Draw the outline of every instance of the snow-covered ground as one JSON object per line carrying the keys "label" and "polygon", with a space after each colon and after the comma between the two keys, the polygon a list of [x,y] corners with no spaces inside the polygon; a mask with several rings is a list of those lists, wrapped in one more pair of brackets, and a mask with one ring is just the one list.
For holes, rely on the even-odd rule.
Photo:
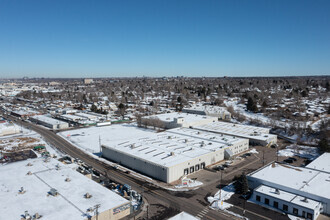
{"label": "snow-covered ground", "polygon": [[229,199],[235,193],[235,189],[233,184],[231,184],[227,186],[218,191],[213,197],[211,196],[207,198],[210,203],[212,208],[217,209],[223,210],[231,207],[232,205],[228,203],[224,202],[225,201]]}
{"label": "snow-covered ground", "polygon": [[248,220],[248,218],[242,216],[231,211],[226,210],[234,205],[231,204],[224,201],[229,200],[234,193],[235,193],[235,189],[233,183],[231,183],[217,192],[213,197],[211,196],[207,198],[211,205],[210,206],[212,209],[221,210],[231,215],[239,218],[242,219]]}
{"label": "snow-covered ground", "polygon": [[2,149],[5,151],[9,151],[15,149],[24,148],[24,146],[28,146],[26,147],[32,146],[41,145],[45,146],[47,151],[52,155],[60,156],[63,154],[54,148],[45,141],[42,136],[32,130],[23,127],[19,129],[22,131],[20,133],[6,136],[0,137],[0,149]]}
{"label": "snow-covered ground", "polygon": [[314,159],[319,156],[319,153],[318,148],[314,147],[305,146],[301,145],[292,144],[283,149],[278,151],[278,155],[280,156],[289,157],[298,156],[302,158],[310,159]]}
{"label": "snow-covered ground", "polygon": [[175,188],[190,188],[197,187],[203,185],[203,183],[199,181],[194,180],[187,178],[183,180],[181,184],[176,185]]}
{"label": "snow-covered ground", "polygon": [[92,127],[73,130],[64,131],[57,134],[63,137],[76,146],[82,149],[91,153],[100,153],[100,144],[105,145],[109,144],[114,141],[124,141],[129,139],[136,138],[140,137],[145,134],[153,133],[156,131],[147,129],[139,128],[134,124],[116,124],[118,125],[113,125],[101,127]]}

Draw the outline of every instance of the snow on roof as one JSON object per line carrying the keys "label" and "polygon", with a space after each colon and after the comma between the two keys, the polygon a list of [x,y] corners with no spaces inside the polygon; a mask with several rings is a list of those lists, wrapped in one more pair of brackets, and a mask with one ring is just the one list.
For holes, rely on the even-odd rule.
{"label": "snow on roof", "polygon": [[78,116],[89,119],[97,119],[97,116],[85,113],[80,113],[82,112],[78,113],[75,113],[76,116]]}
{"label": "snow on roof", "polygon": [[[12,163],[6,165],[0,166],[0,175],[3,177],[0,185],[0,203],[2,204],[0,208],[0,219],[20,219],[22,214],[27,210],[31,216],[37,213],[43,216],[43,219],[51,220],[66,219],[86,219],[87,209],[101,203],[99,210],[101,212],[130,202],[115,193],[75,171],[69,166],[60,163],[52,158],[49,162],[44,162],[42,158],[35,159]],[[58,191],[59,195],[55,197],[49,194],[51,188],[55,188]],[[92,197],[88,199],[83,197],[88,192]],[[24,194],[18,193],[22,186],[25,192]],[[26,166],[29,162],[33,166]],[[26,175],[30,171],[33,175]],[[64,181],[67,177],[71,181]],[[57,170],[56,166],[60,167]],[[93,212],[88,214],[93,215]]]}
{"label": "snow on roof", "polygon": [[61,117],[66,119],[73,120],[85,120],[87,119],[74,115],[66,114],[62,114],[64,115],[61,115]]}
{"label": "snow on roof", "polygon": [[240,138],[234,137],[236,136],[223,135],[209,132],[205,131],[199,131],[194,129],[179,127],[181,128],[176,128],[168,130],[167,129],[167,133],[179,134],[181,135],[189,137],[187,138],[193,137],[197,137],[206,141],[213,140],[211,141],[216,142],[231,145],[241,142],[247,139]]}
{"label": "snow on roof", "polygon": [[12,112],[18,115],[30,115],[41,114],[39,112],[32,110],[26,110],[28,111],[22,110],[16,110],[18,111],[14,111]]}
{"label": "snow on roof", "polygon": [[182,212],[176,215],[171,218],[167,219],[170,220],[199,220],[199,218],[197,218],[185,212]]}
{"label": "snow on roof", "polygon": [[[180,128],[178,129],[171,129],[171,130],[158,133],[152,133],[138,138],[121,141],[112,141],[109,145],[102,144],[106,147],[125,154],[131,155],[132,157],[136,157],[164,167],[170,167],[201,156],[225,149],[230,146],[235,142],[239,141],[238,139],[231,137],[222,137],[221,135],[211,134],[211,135],[204,132],[197,135],[198,131],[191,129]],[[226,141],[225,141],[220,138],[226,138]],[[212,139],[216,136],[216,140]],[[242,141],[246,140],[240,139]]]}
{"label": "snow on roof", "polygon": [[193,106],[186,108],[183,109],[185,110],[189,110],[202,111],[212,113],[222,113],[227,111],[227,108],[218,106],[204,105],[193,105]]}
{"label": "snow on roof", "polygon": [[255,191],[271,197],[275,198],[292,203],[293,204],[299,205],[299,206],[314,210],[316,207],[320,205],[320,202],[307,198],[299,196],[296,195],[282,190],[278,190],[278,189],[263,185],[260,185]]}
{"label": "snow on roof", "polygon": [[188,122],[188,123],[200,121],[205,120],[210,120],[214,119],[215,120],[219,120],[215,117],[213,117],[202,115],[193,114],[176,112],[171,112],[173,113],[167,113],[163,114],[153,115],[145,117],[146,118],[157,118],[161,120],[162,121],[169,122],[174,121],[175,118],[184,118],[184,122]]}
{"label": "snow on roof", "polygon": [[266,141],[275,136],[277,135],[275,135],[269,134],[269,130],[268,128],[264,128],[253,126],[243,125],[231,123],[217,121],[215,122],[214,122],[203,125],[194,126],[194,128],[203,130],[208,131],[230,135],[243,137],[244,138],[261,140]]}
{"label": "snow on roof", "polygon": [[330,174],[326,172],[315,170],[309,168],[297,167],[283,164],[273,163],[249,175],[250,176],[271,183],[306,192],[322,197],[330,194]]}
{"label": "snow on roof", "polygon": [[78,147],[92,152],[100,152],[99,141],[100,137],[102,145],[109,145],[114,142],[119,141],[124,141],[128,139],[133,138],[144,136],[156,132],[153,130],[140,128],[135,125],[131,124],[118,124],[114,125],[101,127],[92,127],[74,130],[62,131],[64,132],[57,133],[74,144]]}
{"label": "snow on roof", "polygon": [[1,123],[0,124],[0,134],[8,132],[8,131],[19,132],[19,128],[16,125],[12,123],[10,123],[6,121],[7,122]]}
{"label": "snow on roof", "polygon": [[305,167],[307,167],[313,169],[329,172],[330,174],[330,153],[323,153],[322,155],[317,158]]}
{"label": "snow on roof", "polygon": [[35,115],[37,116],[33,116],[30,118],[44,122],[48,124],[55,125],[62,124],[66,124],[68,123],[52,118],[45,115]]}

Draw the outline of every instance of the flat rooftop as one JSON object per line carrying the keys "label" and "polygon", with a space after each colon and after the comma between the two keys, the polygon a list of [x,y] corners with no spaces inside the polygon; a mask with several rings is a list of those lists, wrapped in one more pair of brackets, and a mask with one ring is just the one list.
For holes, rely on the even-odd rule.
{"label": "flat rooftop", "polygon": [[117,143],[121,141],[121,142],[130,139],[141,137],[151,134],[156,132],[154,130],[148,129],[140,128],[133,124],[112,124],[114,125],[99,127],[91,127],[73,130],[64,131],[59,133],[58,134],[66,139],[78,147],[86,150],[90,152],[100,152],[100,148],[99,143],[100,139],[102,145],[110,145],[115,142]]}
{"label": "flat rooftop", "polygon": [[276,188],[268,187],[270,186],[260,185],[255,191],[271,197],[275,198],[294,204],[299,205],[299,206],[314,210],[316,207],[321,205],[321,203],[317,201],[307,198],[299,196],[296,195],[282,190],[278,190],[277,192],[279,193],[276,193]]}
{"label": "flat rooftop", "polygon": [[87,119],[79,116],[67,114],[63,114],[62,116],[61,114],[61,117],[66,119],[73,120],[85,120]]}
{"label": "flat rooftop", "polygon": [[90,119],[94,119],[98,118],[98,116],[85,113],[79,112],[80,113],[75,113],[76,116],[80,116],[81,117]]}
{"label": "flat rooftop", "polygon": [[215,117],[213,117],[202,115],[194,114],[175,112],[171,112],[173,113],[169,113],[154,115],[147,116],[144,118],[157,118],[161,120],[162,121],[169,122],[174,121],[175,118],[184,118],[184,122],[190,123],[199,121],[204,120],[210,120],[214,119],[215,120],[219,120]]}
{"label": "flat rooftop", "polygon": [[182,212],[168,219],[169,220],[198,220],[200,219],[196,217],[189,214],[185,212]]}
{"label": "flat rooftop", "polygon": [[305,167],[307,167],[313,169],[315,169],[328,172],[330,173],[330,153],[323,153],[322,155],[317,158]]}
{"label": "flat rooftop", "polygon": [[[0,203],[2,204],[0,208],[0,219],[20,219],[22,214],[27,210],[31,216],[37,213],[43,216],[42,219],[52,220],[65,219],[86,219],[88,215],[95,215],[86,211],[97,204],[101,204],[99,211],[100,212],[128,203],[129,201],[79,173],[69,166],[63,164],[53,159],[48,162],[44,162],[42,158],[33,159],[0,166],[0,175],[3,177],[0,185]],[[55,197],[49,194],[51,188],[55,188],[58,191],[59,195]],[[26,192],[23,194],[18,194],[22,186]],[[83,197],[88,192],[92,197],[88,199]],[[66,178],[71,178],[69,182],[65,181]],[[26,166],[29,162],[33,166]],[[30,171],[33,175],[26,175]]]}
{"label": "flat rooftop", "polygon": [[31,118],[44,122],[48,124],[55,125],[62,124],[66,124],[68,123],[52,118],[45,115],[35,115],[37,116],[32,116]]}
{"label": "flat rooftop", "polygon": [[235,136],[226,135],[213,133],[205,131],[201,131],[189,128],[185,128],[181,127],[180,128],[176,128],[167,130],[167,133],[178,134],[185,136],[188,138],[193,137],[198,138],[207,142],[207,141],[211,140],[214,142],[220,143],[222,144],[231,145],[242,142],[243,140],[247,140],[247,139],[235,137]]}
{"label": "flat rooftop", "polygon": [[224,107],[217,106],[205,105],[193,105],[193,106],[185,108],[183,109],[185,110],[189,110],[202,111],[210,113],[220,113],[227,112],[227,109]]}
{"label": "flat rooftop", "polygon": [[269,134],[269,130],[268,128],[264,128],[252,126],[231,123],[216,121],[218,122],[214,122],[203,125],[194,126],[193,128],[202,130],[207,131],[226,134],[228,135],[239,136],[244,138],[261,140],[263,141],[267,141],[270,137],[277,136],[275,135]]}
{"label": "flat rooftop", "polygon": [[[138,138],[121,141],[112,141],[109,145],[102,144],[107,148],[142,159],[164,167],[170,167],[190,160],[197,157],[215,152],[226,148],[230,146],[235,142],[244,141],[243,139],[236,138],[214,134],[209,135],[205,132],[200,132],[198,135],[198,131],[192,129],[179,128],[157,133],[151,133],[145,136]],[[226,141],[222,140],[223,137]]]}
{"label": "flat rooftop", "polygon": [[323,197],[330,195],[330,173],[329,173],[308,168],[297,167],[283,164],[275,163],[268,165],[261,169],[249,175],[249,176],[263,180],[271,183],[280,185],[288,187],[293,189],[302,191],[310,193],[318,196]]}

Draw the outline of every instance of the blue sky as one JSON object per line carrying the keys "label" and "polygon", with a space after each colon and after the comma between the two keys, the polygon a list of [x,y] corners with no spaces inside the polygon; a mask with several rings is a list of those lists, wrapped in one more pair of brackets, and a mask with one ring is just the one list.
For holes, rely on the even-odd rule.
{"label": "blue sky", "polygon": [[104,0],[0,0],[0,77],[102,77],[125,76],[175,76],[179,75],[192,76],[268,76],[305,75],[330,75],[330,0],[226,0],[149,0],[120,0],[116,1]]}

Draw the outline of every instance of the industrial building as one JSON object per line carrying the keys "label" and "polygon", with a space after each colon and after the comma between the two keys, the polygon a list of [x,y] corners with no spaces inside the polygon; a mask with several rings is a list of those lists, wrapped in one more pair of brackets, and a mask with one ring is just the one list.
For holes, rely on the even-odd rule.
{"label": "industrial building", "polygon": [[18,110],[16,111],[12,111],[11,114],[12,115],[16,117],[21,117],[23,119],[27,119],[32,116],[39,115],[41,115],[41,113],[33,110]]}
{"label": "industrial building", "polygon": [[61,164],[54,159],[46,160],[42,158],[38,158],[30,160],[12,163],[0,167],[0,174],[3,180],[0,189],[0,219],[37,219],[38,216],[48,220],[69,219],[80,219],[105,220],[120,219],[130,214],[130,210],[131,206],[130,202],[117,194],[79,173],[75,171],[73,166]]}
{"label": "industrial building", "polygon": [[0,137],[3,136],[9,135],[16,134],[20,132],[20,129],[16,126],[15,125],[15,124],[7,122],[8,121],[1,121],[0,124]]}
{"label": "industrial building", "polygon": [[214,122],[206,124],[193,126],[194,129],[212,132],[215,133],[230,135],[249,139],[249,144],[252,145],[258,145],[265,146],[271,144],[276,144],[277,142],[277,136],[272,134],[268,134],[270,129],[253,126],[237,124],[225,122],[223,122],[217,121],[219,122]]}
{"label": "industrial building", "polygon": [[[167,129],[175,128],[180,127],[190,127],[195,126],[204,125],[209,123],[218,121],[218,117],[213,117],[194,114],[182,113],[176,112],[172,112],[174,113],[168,113],[149,116],[146,116],[142,118],[142,123],[150,125],[153,124],[153,125]],[[155,124],[154,125],[156,119],[159,123]]]}
{"label": "industrial building", "polygon": [[45,115],[38,115],[30,117],[30,121],[34,122],[38,124],[40,124],[46,127],[56,130],[65,129],[69,127],[69,124],[66,122],[61,121],[50,117]]}
{"label": "industrial building", "polygon": [[102,153],[104,157],[132,169],[156,179],[169,183],[176,181],[182,177],[192,173],[230,157],[238,153],[248,150],[249,147],[248,140],[240,138],[207,132],[199,131],[187,128],[177,128],[158,133],[153,133],[136,138],[123,141],[114,141],[110,144],[102,145]]}
{"label": "industrial building", "polygon": [[[313,220],[317,218],[320,213],[328,215],[330,214],[330,172],[322,169],[318,170],[316,164],[329,164],[329,153],[316,159],[311,166],[303,168],[304,167],[298,167],[276,163],[271,163],[247,176],[250,188],[253,189],[252,200],[259,204],[288,214]],[[315,165],[316,169],[310,167]]]}
{"label": "industrial building", "polygon": [[185,113],[194,114],[205,115],[213,117],[216,117],[221,120],[230,120],[231,116],[230,112],[227,111],[227,108],[218,106],[210,105],[193,105],[193,106],[185,108],[182,109],[182,112]]}

